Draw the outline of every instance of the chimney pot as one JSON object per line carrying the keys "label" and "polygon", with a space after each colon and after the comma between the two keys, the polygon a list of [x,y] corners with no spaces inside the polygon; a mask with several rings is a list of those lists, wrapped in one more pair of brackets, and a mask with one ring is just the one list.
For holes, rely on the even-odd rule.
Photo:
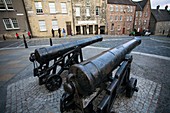
{"label": "chimney pot", "polygon": [[158,5],[157,7],[157,11],[159,9],[160,5]]}

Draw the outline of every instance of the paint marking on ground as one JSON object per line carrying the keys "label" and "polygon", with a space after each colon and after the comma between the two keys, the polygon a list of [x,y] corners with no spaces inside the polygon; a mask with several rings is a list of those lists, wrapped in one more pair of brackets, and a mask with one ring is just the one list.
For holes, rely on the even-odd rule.
{"label": "paint marking on ground", "polygon": [[[145,53],[139,52],[131,52],[131,53],[140,55],[152,57],[161,59],[168,60],[170,61],[170,57],[167,57],[158,55]],[[91,48],[98,49],[107,50],[111,48],[107,48],[97,47],[92,46],[88,46],[85,48]]]}
{"label": "paint marking on ground", "polygon": [[170,43],[170,41],[164,41],[152,38],[150,38],[151,40],[163,43]]}

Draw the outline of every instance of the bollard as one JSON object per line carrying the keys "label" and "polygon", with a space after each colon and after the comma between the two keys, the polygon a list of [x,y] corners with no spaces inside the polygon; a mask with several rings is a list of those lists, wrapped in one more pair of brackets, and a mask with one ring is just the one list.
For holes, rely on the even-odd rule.
{"label": "bollard", "polygon": [[6,40],[5,36],[3,34],[3,39]]}
{"label": "bollard", "polygon": [[23,39],[25,47],[26,48],[28,48],[26,40],[24,34],[23,35]]}
{"label": "bollard", "polygon": [[54,45],[52,43],[52,39],[50,37],[50,46]]}

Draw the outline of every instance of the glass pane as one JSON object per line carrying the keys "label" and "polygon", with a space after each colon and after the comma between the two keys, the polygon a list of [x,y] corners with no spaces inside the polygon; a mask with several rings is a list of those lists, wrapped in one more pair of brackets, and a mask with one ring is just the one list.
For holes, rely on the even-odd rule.
{"label": "glass pane", "polygon": [[40,32],[41,31],[46,31],[46,28],[45,21],[39,21]]}
{"label": "glass pane", "polygon": [[56,13],[55,3],[49,3],[50,13]]}
{"label": "glass pane", "polygon": [[76,7],[76,16],[80,16],[80,7]]}
{"label": "glass pane", "polygon": [[14,18],[12,20],[11,18],[14,28],[18,28],[19,27],[18,24],[17,20]]}
{"label": "glass pane", "polygon": [[58,24],[57,20],[53,20],[52,22],[52,26],[53,30],[58,30]]}
{"label": "glass pane", "polygon": [[3,19],[3,21],[7,29],[11,29],[12,27],[11,22],[10,24],[10,19]]}
{"label": "glass pane", "polygon": [[67,13],[67,10],[66,3],[61,3],[62,14],[63,13]]}
{"label": "glass pane", "polygon": [[6,9],[5,4],[4,5],[3,0],[0,0],[0,11],[2,9]]}

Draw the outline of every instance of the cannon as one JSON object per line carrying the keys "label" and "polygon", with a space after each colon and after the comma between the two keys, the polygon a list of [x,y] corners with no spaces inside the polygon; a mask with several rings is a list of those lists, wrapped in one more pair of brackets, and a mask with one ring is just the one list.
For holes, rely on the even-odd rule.
{"label": "cannon", "polygon": [[102,41],[103,38],[100,36],[96,36],[89,38],[75,41],[57,45],[56,46],[44,47],[36,49],[35,49],[34,53],[31,53],[29,58],[31,62],[33,62],[34,67],[33,72],[34,76],[38,76],[39,80],[39,85],[45,84],[45,86],[49,91],[53,91],[59,89],[62,83],[62,79],[60,75],[61,75],[64,70],[68,70],[71,65],[76,64],[77,64],[83,61],[82,48],[96,42]]}
{"label": "cannon", "polygon": [[[103,52],[98,55],[91,58],[78,64],[75,64],[70,67],[68,75],[66,79],[66,81],[63,86],[65,91],[62,96],[60,100],[60,109],[61,113],[65,112],[69,112],[73,111],[77,113],[112,113],[112,106],[117,95],[121,93],[126,94],[126,96],[130,98],[135,93],[133,92],[138,91],[137,83],[137,79],[132,77],[130,79],[130,72],[132,59],[133,59],[131,54],[130,53],[133,49],[141,43],[141,39],[136,37],[128,42],[115,48],[112,48],[108,50]],[[94,108],[93,104],[95,99],[102,94],[104,95],[99,104]],[[115,75],[112,71],[116,71]]]}

